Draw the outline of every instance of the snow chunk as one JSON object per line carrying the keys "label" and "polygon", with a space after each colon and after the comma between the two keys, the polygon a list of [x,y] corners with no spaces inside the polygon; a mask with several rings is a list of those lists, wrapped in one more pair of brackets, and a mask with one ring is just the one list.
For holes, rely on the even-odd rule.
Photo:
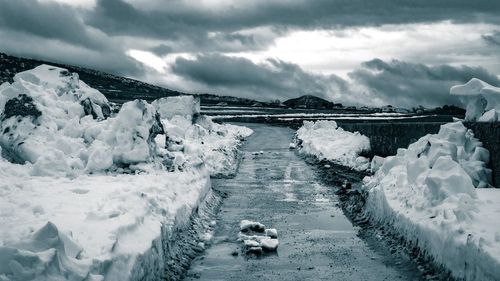
{"label": "snow chunk", "polygon": [[260,240],[260,245],[264,251],[276,251],[278,247],[279,243],[278,239],[268,238],[264,238]]}
{"label": "snow chunk", "polygon": [[273,228],[268,228],[270,229],[265,229],[265,235],[270,237],[271,238],[276,238],[278,237],[277,230]]}
{"label": "snow chunk", "polygon": [[244,232],[248,231],[252,231],[263,232],[265,231],[265,225],[264,225],[259,222],[252,221],[248,220],[242,220],[240,223],[240,231]]}
{"label": "snow chunk", "polygon": [[303,126],[296,131],[296,141],[299,152],[315,156],[320,159],[325,159],[351,168],[359,171],[363,171],[370,168],[370,161],[366,158],[359,155],[363,152],[370,151],[370,143],[369,138],[357,132],[354,133],[346,131],[339,127],[335,121],[319,121],[313,122],[305,120]]}
{"label": "snow chunk", "polygon": [[465,120],[470,121],[491,122],[500,121],[500,88],[491,85],[477,78],[473,78],[465,84],[451,87],[450,94],[459,97],[461,101],[466,107],[466,113]]}

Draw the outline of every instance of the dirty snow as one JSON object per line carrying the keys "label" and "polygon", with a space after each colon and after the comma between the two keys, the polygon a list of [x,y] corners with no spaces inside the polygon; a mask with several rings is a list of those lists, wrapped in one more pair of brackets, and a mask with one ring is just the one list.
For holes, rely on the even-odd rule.
{"label": "dirty snow", "polygon": [[466,107],[466,114],[465,119],[468,121],[491,122],[500,121],[500,88],[491,85],[477,78],[472,78],[470,81],[463,85],[453,86],[450,90],[450,94],[459,97],[461,101]]}
{"label": "dirty snow", "polygon": [[346,131],[339,127],[335,121],[319,121],[313,122],[305,120],[303,126],[296,131],[296,140],[297,146],[300,152],[309,155],[313,155],[319,159],[323,159],[331,161],[341,165],[346,166],[359,171],[367,170],[370,166],[369,159],[359,155],[362,153],[370,150],[370,143],[369,138],[357,132],[354,133]]}
{"label": "dirty snow", "polygon": [[[42,65],[34,69],[17,74],[12,84],[5,83],[0,86],[0,221],[0,280],[142,280],[146,277],[160,279],[165,261],[163,261],[164,239],[174,225],[187,223],[190,214],[210,191],[210,175],[230,168],[242,138],[251,134],[251,130],[242,127],[216,124],[196,113],[199,108],[194,100],[178,99],[168,107],[175,112],[170,119],[161,117],[154,106],[140,100],[125,103],[117,114],[112,117],[109,104],[102,94],[78,79],[78,75],[53,66]],[[168,109],[160,107],[160,111],[168,116]]]}
{"label": "dirty snow", "polygon": [[273,228],[266,228],[265,225],[259,222],[250,220],[242,220],[240,223],[240,231],[238,235],[238,240],[242,242],[246,253],[254,254],[259,255],[263,252],[272,252],[276,251],[279,245],[277,230]]}
{"label": "dirty snow", "polygon": [[439,264],[450,270],[455,277],[467,280],[497,280],[500,275],[500,226],[496,223],[500,209],[500,191],[491,187],[491,172],[486,166],[489,160],[489,153],[467,128],[460,122],[442,125],[438,134],[426,135],[405,149],[399,149],[397,155],[385,158],[377,157],[372,160],[372,169],[376,174],[364,179],[364,188],[368,193],[366,211],[370,218],[385,225],[391,225],[393,229],[431,256]]}

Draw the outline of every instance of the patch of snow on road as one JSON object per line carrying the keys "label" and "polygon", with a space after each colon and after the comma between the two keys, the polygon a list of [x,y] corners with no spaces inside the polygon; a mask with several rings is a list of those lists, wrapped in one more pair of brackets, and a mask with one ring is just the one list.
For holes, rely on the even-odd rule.
{"label": "patch of snow on road", "polygon": [[300,152],[306,154],[315,156],[319,159],[325,159],[336,163],[359,171],[363,171],[369,169],[370,164],[367,158],[360,156],[361,153],[370,150],[370,143],[369,138],[357,132],[354,133],[346,131],[339,127],[335,121],[319,121],[313,122],[305,120],[303,126],[296,131],[296,142]]}
{"label": "patch of snow on road", "polygon": [[489,189],[491,181],[491,172],[487,167],[489,153],[467,128],[460,122],[442,125],[438,134],[426,135],[405,149],[399,149],[396,155],[385,158],[375,157],[372,163],[373,176],[364,178],[364,189],[369,193],[365,209],[370,218],[385,225],[391,225],[397,232],[429,255],[439,264],[443,266],[459,279],[472,280],[497,280],[500,275],[500,226],[493,222],[498,220],[500,209],[500,191],[496,189]]}

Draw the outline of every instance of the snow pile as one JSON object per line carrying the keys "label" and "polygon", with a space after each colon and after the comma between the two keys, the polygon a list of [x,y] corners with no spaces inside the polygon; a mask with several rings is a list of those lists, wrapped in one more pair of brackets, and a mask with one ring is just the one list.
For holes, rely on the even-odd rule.
{"label": "snow pile", "polygon": [[157,280],[163,277],[168,237],[175,228],[188,223],[191,214],[210,191],[210,176],[213,171],[230,169],[231,162],[225,158],[228,151],[236,153],[241,138],[250,134],[252,130],[236,126],[218,125],[205,118],[176,114],[170,119],[162,119],[153,105],[141,100],[126,102],[114,116],[110,116],[109,104],[102,94],[78,80],[78,76],[60,68],[43,65],[32,70],[16,74],[13,84],[5,83],[0,86],[0,225],[0,280]]}
{"label": "snow pile", "polygon": [[76,176],[83,173],[89,173],[116,169],[143,162],[150,162],[155,158],[157,151],[153,137],[164,132],[157,111],[146,102],[138,100],[124,104],[117,116],[105,119],[110,115],[110,109],[106,99],[101,93],[80,81],[75,73],[71,74],[67,70],[42,64],[34,69],[16,74],[12,84],[4,83],[0,88],[0,144],[3,149],[3,156],[14,162],[22,164],[26,162],[34,164],[33,175]]}
{"label": "snow pile", "polygon": [[300,152],[315,156],[320,159],[325,159],[350,168],[360,171],[367,170],[370,164],[368,159],[359,155],[362,153],[370,150],[370,143],[369,138],[357,132],[353,133],[344,130],[340,127],[338,127],[335,121],[319,121],[313,122],[305,120],[303,126],[297,130],[296,135],[297,146]]}
{"label": "snow pile", "polygon": [[238,148],[243,139],[254,133],[250,128],[228,124],[220,124],[214,123],[211,119],[201,116],[196,120],[194,124],[189,120],[180,116],[175,116],[170,119],[162,119],[167,138],[165,145],[169,151],[182,151],[187,157],[194,158],[199,157],[212,175],[223,176],[232,176],[236,171],[238,163]]}
{"label": "snow pile", "polygon": [[500,88],[492,86],[485,82],[476,78],[470,79],[470,81],[463,85],[453,86],[450,90],[450,94],[459,97],[461,101],[466,107],[466,113],[465,120],[469,121],[490,122],[500,121]]}
{"label": "snow pile", "polygon": [[189,120],[195,119],[200,113],[200,100],[198,97],[190,96],[175,96],[171,97],[161,98],[152,102],[153,107],[160,113],[162,119],[170,119],[176,116],[180,116],[185,118]]}
{"label": "snow pile", "polygon": [[376,173],[371,177],[365,177],[364,186],[368,194],[365,210],[370,218],[384,225],[392,225],[393,229],[433,258],[436,262],[451,271],[455,277],[470,280],[497,280],[500,275],[500,227],[492,222],[497,220],[500,209],[500,192],[495,189],[483,189],[490,186],[491,171],[485,167],[489,159],[489,153],[473,135],[460,121],[442,125],[438,134],[424,136],[406,149],[399,149],[397,155],[384,158],[375,157],[371,166]]}
{"label": "snow pile", "polygon": [[262,254],[263,251],[270,252],[276,251],[279,245],[277,230],[273,228],[266,228],[265,225],[259,222],[248,220],[242,220],[240,223],[240,231],[238,235],[238,240],[242,242],[244,246],[247,253],[258,254],[256,255]]}

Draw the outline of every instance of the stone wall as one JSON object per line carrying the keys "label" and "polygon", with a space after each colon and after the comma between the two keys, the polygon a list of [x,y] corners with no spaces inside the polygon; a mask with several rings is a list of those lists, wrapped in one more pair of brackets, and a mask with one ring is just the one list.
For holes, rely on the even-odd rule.
{"label": "stone wall", "polygon": [[496,187],[500,188],[500,122],[488,123],[465,122],[464,125],[469,128],[473,130],[475,136],[482,142],[484,147],[489,150],[490,154],[490,161],[489,166],[493,172],[493,183]]}
{"label": "stone wall", "polygon": [[[348,123],[336,122],[343,128],[348,131],[358,131],[370,138],[371,148],[371,152],[367,156],[371,157],[374,155],[387,156],[396,154],[398,148],[406,148],[410,144],[427,134],[437,133],[442,123],[438,122],[399,123],[385,122],[355,123]],[[489,166],[493,172],[493,184],[500,188],[500,122],[494,123],[483,123],[467,122],[463,125],[474,131],[474,135],[482,142],[484,147],[490,151],[490,161]]]}

